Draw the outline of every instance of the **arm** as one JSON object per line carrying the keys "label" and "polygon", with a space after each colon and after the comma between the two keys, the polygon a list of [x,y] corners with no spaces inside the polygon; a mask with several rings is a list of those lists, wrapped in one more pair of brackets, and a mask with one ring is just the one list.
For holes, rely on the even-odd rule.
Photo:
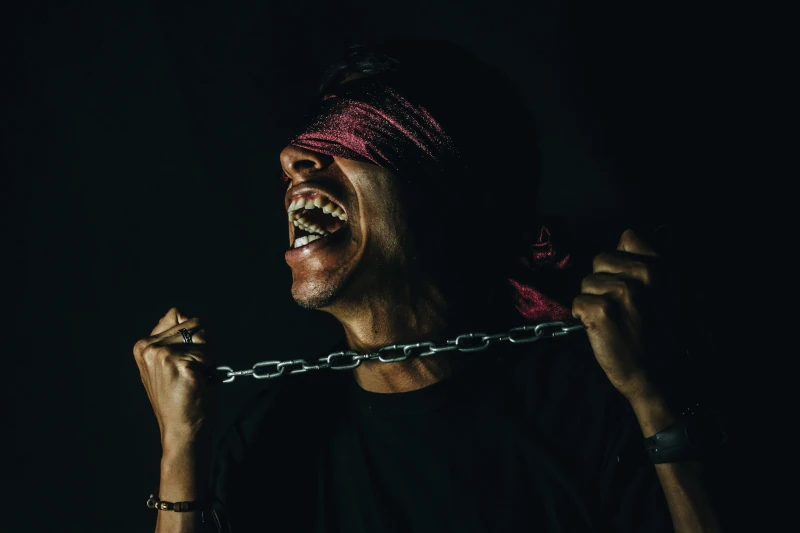
{"label": "arm", "polygon": [[[160,321],[150,334],[136,343],[134,353],[142,381],[156,416],[161,434],[162,454],[159,489],[156,495],[161,501],[176,502],[193,502],[205,497],[213,427],[213,394],[206,381],[205,374],[210,363],[204,330],[197,319],[189,319],[173,308]],[[199,511],[184,511],[156,510],[156,533],[202,533]],[[191,332],[191,342],[186,341],[180,331],[183,327]]]}
{"label": "arm", "polygon": [[[658,464],[654,465],[667,502],[675,531],[679,533],[707,533],[722,531],[712,508],[701,481],[701,465],[696,461]],[[641,395],[630,402],[645,439],[672,425],[676,419],[668,408],[664,399],[658,392],[648,387]]]}
{"label": "arm", "polygon": [[[676,420],[663,399],[646,375],[643,362],[647,355],[652,355],[653,347],[670,344],[653,326],[670,322],[664,317],[648,316],[647,312],[653,313],[665,307],[653,306],[654,281],[658,273],[658,256],[631,231],[622,234],[616,252],[598,254],[593,261],[593,273],[583,279],[580,293],[573,302],[573,315],[584,323],[595,357],[612,384],[630,403],[645,438],[665,429]],[[699,464],[687,462],[659,464],[654,466],[665,496],[675,530],[679,533],[720,531],[719,525],[700,480]]]}
{"label": "arm", "polygon": [[[181,501],[195,501],[204,497],[205,493],[204,489],[207,485],[207,467],[209,454],[204,446],[198,446],[190,444],[179,444],[174,447],[165,447],[162,457],[160,471],[159,497],[163,500],[174,502]],[[174,532],[189,533],[199,533],[203,532],[199,512],[177,512],[159,511],[157,517],[155,533],[170,533]]]}

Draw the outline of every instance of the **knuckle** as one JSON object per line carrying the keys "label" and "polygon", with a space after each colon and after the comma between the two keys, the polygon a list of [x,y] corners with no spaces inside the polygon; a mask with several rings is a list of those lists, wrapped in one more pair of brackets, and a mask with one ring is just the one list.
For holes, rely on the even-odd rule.
{"label": "knuckle", "polygon": [[595,314],[598,318],[605,319],[609,319],[614,312],[614,305],[613,301],[609,298],[602,296],[600,296],[593,300],[592,306]]}
{"label": "knuckle", "polygon": [[170,349],[166,347],[149,344],[145,349],[143,353],[142,359],[149,364],[153,364],[157,362],[165,360],[170,353]]}
{"label": "knuckle", "polygon": [[573,306],[572,304],[573,311],[582,311],[586,310],[588,301],[588,296],[584,294],[580,294],[573,299]]}
{"label": "knuckle", "polygon": [[197,379],[197,375],[195,371],[194,366],[192,361],[182,359],[175,362],[176,367],[180,376],[184,379],[194,383]]}
{"label": "knuckle", "polygon": [[648,265],[638,261],[634,267],[634,272],[636,273],[636,277],[641,280],[644,285],[651,285],[653,280],[653,273],[652,268]]}
{"label": "knuckle", "polygon": [[133,347],[133,353],[135,358],[140,359],[143,353],[149,344],[148,338],[142,338],[135,343]]}
{"label": "knuckle", "polygon": [[614,281],[613,288],[613,293],[620,299],[626,299],[631,291],[631,284],[627,280],[623,280],[619,279]]}
{"label": "knuckle", "polygon": [[610,254],[606,252],[602,252],[596,255],[595,255],[592,262],[593,268],[595,270],[599,269],[609,263]]}

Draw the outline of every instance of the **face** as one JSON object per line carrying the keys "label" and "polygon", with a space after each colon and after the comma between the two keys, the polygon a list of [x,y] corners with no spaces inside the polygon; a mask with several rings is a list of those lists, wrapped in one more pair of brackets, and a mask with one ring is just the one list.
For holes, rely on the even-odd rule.
{"label": "face", "polygon": [[405,268],[410,253],[405,214],[401,205],[396,176],[392,172],[373,164],[330,156],[288,145],[280,154],[281,166],[291,181],[284,198],[289,220],[289,248],[284,257],[292,272],[292,296],[304,308],[333,310],[337,307],[355,303],[388,289]]}

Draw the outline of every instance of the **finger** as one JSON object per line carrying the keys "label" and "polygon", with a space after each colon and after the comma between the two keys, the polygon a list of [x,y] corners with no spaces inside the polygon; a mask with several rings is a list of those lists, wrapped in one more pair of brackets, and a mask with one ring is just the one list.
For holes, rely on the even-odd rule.
{"label": "finger", "polygon": [[615,321],[619,315],[620,308],[617,302],[607,295],[585,294],[582,293],[573,300],[572,313],[573,317],[580,319],[586,327],[588,333],[591,335],[599,328],[601,329]]}
{"label": "finger", "polygon": [[587,276],[582,280],[581,287],[581,292],[585,294],[602,295],[607,295],[627,307],[631,306],[635,294],[638,290],[637,286],[641,284],[638,280],[627,278],[619,274],[601,273],[596,273]]}
{"label": "finger", "polygon": [[208,368],[212,364],[213,359],[206,351],[199,347],[193,348],[173,348],[170,357],[195,362],[204,368]]}
{"label": "finger", "polygon": [[626,229],[622,234],[617,246],[617,250],[635,254],[650,256],[656,257],[658,254],[647,244],[631,229]]}
{"label": "finger", "polygon": [[135,351],[135,361],[144,375],[150,372],[145,369],[158,367],[178,359],[191,360],[204,365],[211,365],[213,359],[208,352],[207,345],[201,345],[187,344],[181,345],[175,344],[167,345],[155,342],[143,347],[137,347],[137,351]]}
{"label": "finger", "polygon": [[155,328],[151,331],[150,336],[154,336],[164,332],[165,331],[188,320],[188,318],[180,312],[177,308],[173,307],[161,318]]}
{"label": "finger", "polygon": [[134,346],[133,352],[135,357],[139,357],[147,347],[163,339],[176,335],[180,338],[180,342],[183,342],[183,338],[180,335],[179,330],[185,327],[190,330],[201,330],[199,318],[192,318],[180,324],[177,324],[157,334],[140,339]]}
{"label": "finger", "polygon": [[654,266],[648,261],[646,256],[628,254],[628,252],[603,252],[594,257],[593,264],[593,273],[601,273],[616,274],[631,279],[637,280],[646,286],[652,285],[654,272]]}
{"label": "finger", "polygon": [[219,382],[221,378],[219,371],[217,371],[215,366],[207,354],[196,350],[191,350],[184,354],[178,354],[173,356],[175,361],[183,361],[183,363],[177,363],[192,375],[199,382],[208,385],[213,385]]}
{"label": "finger", "polygon": [[581,293],[586,295],[603,296],[611,299],[618,304],[620,310],[624,310],[628,317],[636,323],[640,322],[640,315],[639,310],[636,304],[636,297],[639,292],[639,287],[642,285],[640,281],[634,279],[626,278],[619,274],[597,273],[585,277],[582,281],[581,288]]}
{"label": "finger", "polygon": [[[172,344],[179,344],[183,343],[190,344],[206,344],[205,329],[193,329],[180,327],[176,332],[170,335],[163,336],[159,338],[158,342],[163,345]],[[191,339],[191,343],[187,343],[180,331],[182,329],[186,329]],[[178,325],[183,327],[186,323]]]}

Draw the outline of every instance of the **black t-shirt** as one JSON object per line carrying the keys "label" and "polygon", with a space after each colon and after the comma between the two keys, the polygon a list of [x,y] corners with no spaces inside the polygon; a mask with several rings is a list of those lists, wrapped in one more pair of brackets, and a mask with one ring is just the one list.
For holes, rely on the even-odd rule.
{"label": "black t-shirt", "polygon": [[637,531],[673,531],[663,492],[643,447],[643,436],[626,401],[615,391],[598,365],[584,336],[573,335],[524,345],[495,347],[466,357],[473,363],[438,383],[416,391],[392,394],[369,393],[359,387],[350,371],[326,371],[279,378],[254,399],[220,441],[214,465],[211,488],[215,512],[230,532],[338,532],[357,533],[412,532],[425,533]]}

